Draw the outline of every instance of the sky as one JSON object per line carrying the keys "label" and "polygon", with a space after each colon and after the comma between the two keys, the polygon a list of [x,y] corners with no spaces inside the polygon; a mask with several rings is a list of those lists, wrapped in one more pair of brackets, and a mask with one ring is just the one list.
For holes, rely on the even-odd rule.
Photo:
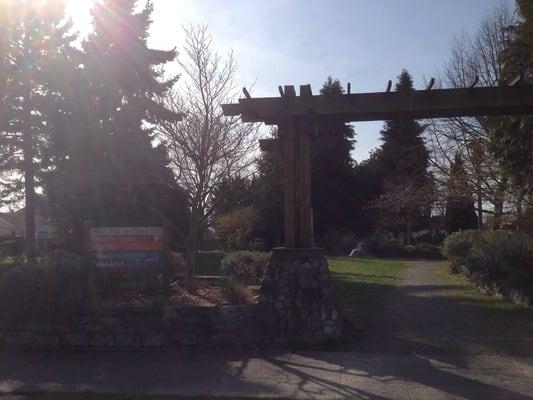
{"label": "sky", "polygon": [[[417,88],[425,88],[425,81],[438,76],[449,57],[451,42],[454,36],[468,35],[475,32],[483,16],[501,2],[513,4],[513,0],[153,0],[154,10],[150,41],[151,47],[165,49],[183,47],[183,28],[194,24],[208,24],[215,48],[222,54],[233,52],[238,64],[236,82],[238,86],[253,87],[252,97],[279,96],[278,85],[290,85],[311,84],[316,95],[328,75],[340,80],[344,87],[350,81],[352,93],[383,91],[389,79],[394,80],[404,67],[410,72]],[[379,132],[383,122],[355,123],[357,141],[353,156],[358,161],[365,159],[371,150],[380,145]],[[86,34],[90,28],[89,10],[93,0],[67,0],[69,12],[81,34]]]}

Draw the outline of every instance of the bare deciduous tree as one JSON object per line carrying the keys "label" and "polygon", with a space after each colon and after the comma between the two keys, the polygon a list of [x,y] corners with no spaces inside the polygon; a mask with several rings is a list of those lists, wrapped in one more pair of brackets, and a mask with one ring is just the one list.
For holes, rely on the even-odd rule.
{"label": "bare deciduous tree", "polygon": [[396,185],[390,184],[385,184],[385,192],[370,204],[369,208],[382,210],[386,222],[383,226],[390,227],[396,225],[403,227],[406,239],[406,245],[411,244],[412,228],[420,218],[424,214],[429,216],[431,212],[431,206],[435,200],[432,182],[428,182],[422,185],[410,183]]}
{"label": "bare deciduous tree", "polygon": [[205,25],[185,29],[185,42],[184,57],[180,57],[179,64],[183,72],[179,84],[163,102],[170,109],[183,114],[183,121],[162,123],[160,127],[160,136],[168,148],[171,162],[177,180],[188,193],[190,205],[190,223],[187,247],[188,271],[188,281],[193,280],[199,237],[211,225],[214,210],[213,193],[217,185],[227,178],[238,174],[242,176],[250,172],[257,143],[257,125],[244,124],[237,118],[224,116],[220,105],[234,100],[237,92],[234,83],[236,63],[232,53],[224,58],[212,49],[212,39]]}
{"label": "bare deciduous tree", "polygon": [[[431,152],[431,164],[436,180],[437,186],[443,189],[450,174],[450,168],[455,154],[461,154],[468,172],[470,184],[475,193],[479,227],[483,226],[483,214],[493,214],[497,226],[501,220],[506,200],[510,196],[507,180],[503,175],[500,166],[489,150],[492,131],[502,118],[454,118],[439,120],[433,120],[428,124],[426,142]],[[482,21],[479,29],[471,39],[464,36],[453,40],[450,60],[445,67],[442,82],[447,87],[461,88],[466,87],[478,77],[480,86],[496,86],[502,84],[503,62],[501,55],[507,43],[507,28],[515,22],[515,13],[509,5],[502,3],[492,10]]]}

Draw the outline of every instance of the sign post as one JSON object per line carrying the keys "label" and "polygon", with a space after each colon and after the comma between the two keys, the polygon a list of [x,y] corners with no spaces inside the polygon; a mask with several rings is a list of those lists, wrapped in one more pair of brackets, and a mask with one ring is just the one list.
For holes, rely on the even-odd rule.
{"label": "sign post", "polygon": [[148,273],[162,273],[162,292],[167,299],[168,294],[170,274],[169,239],[169,233],[168,224],[153,221],[145,223],[134,223],[130,222],[104,225],[92,223],[86,223],[86,240],[87,246],[86,257],[88,261],[90,289],[89,298],[91,302],[95,296],[94,282],[96,274],[112,271],[123,271],[129,273],[143,272]]}

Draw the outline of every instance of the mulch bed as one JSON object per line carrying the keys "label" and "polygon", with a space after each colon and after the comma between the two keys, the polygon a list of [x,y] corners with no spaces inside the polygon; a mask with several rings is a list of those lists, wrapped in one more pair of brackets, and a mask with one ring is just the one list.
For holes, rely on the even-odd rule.
{"label": "mulch bed", "polygon": [[[189,289],[184,287],[181,283],[176,281],[171,283],[168,298],[167,305],[187,304],[194,305],[221,305],[228,304],[225,295],[225,291],[223,285],[219,282],[213,283],[212,281],[204,279],[197,279],[195,288]],[[99,305],[104,306],[148,306],[162,303],[163,299],[159,296],[155,296],[143,293],[129,293],[125,292],[111,298],[100,299]]]}

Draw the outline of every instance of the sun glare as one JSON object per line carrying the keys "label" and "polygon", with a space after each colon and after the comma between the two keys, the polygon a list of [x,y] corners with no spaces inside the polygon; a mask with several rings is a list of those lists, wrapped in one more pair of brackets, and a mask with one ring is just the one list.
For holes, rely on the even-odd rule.
{"label": "sun glare", "polygon": [[95,2],[100,0],[66,0],[66,7],[68,16],[72,18],[76,28],[80,33],[80,34],[84,35],[90,30],[91,20],[90,14],[90,10]]}

